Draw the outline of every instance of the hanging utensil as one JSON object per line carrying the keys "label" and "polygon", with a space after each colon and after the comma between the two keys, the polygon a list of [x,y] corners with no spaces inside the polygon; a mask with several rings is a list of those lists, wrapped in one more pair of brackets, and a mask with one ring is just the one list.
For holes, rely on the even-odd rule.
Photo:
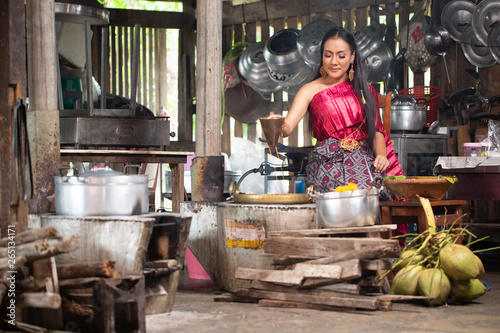
{"label": "hanging utensil", "polygon": [[450,34],[451,38],[457,42],[461,42],[461,37],[466,25],[471,22],[473,13],[476,9],[476,5],[474,2],[467,0],[455,0],[446,4],[442,11],[441,16],[441,22],[444,27]]}
{"label": "hanging utensil", "polygon": [[448,85],[449,94],[453,91],[450,78],[446,60],[446,54],[451,44],[451,39],[450,35],[446,29],[439,25],[439,0],[434,0],[432,4],[431,21],[430,27],[425,33],[424,37],[424,41],[426,48],[430,54],[436,57],[442,56],[444,64]]}

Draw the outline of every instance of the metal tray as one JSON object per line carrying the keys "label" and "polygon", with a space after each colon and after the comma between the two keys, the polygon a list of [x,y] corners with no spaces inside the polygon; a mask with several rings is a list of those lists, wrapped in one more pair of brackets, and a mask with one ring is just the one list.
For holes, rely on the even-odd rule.
{"label": "metal tray", "polygon": [[281,205],[299,204],[312,203],[312,198],[308,194],[300,193],[274,194],[240,194],[237,182],[232,181],[229,187],[229,193],[231,197],[235,203],[246,204],[283,204]]}

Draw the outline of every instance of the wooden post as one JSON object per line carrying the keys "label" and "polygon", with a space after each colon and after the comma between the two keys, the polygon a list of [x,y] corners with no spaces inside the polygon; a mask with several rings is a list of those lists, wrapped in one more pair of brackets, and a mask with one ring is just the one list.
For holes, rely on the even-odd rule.
{"label": "wooden post", "polygon": [[197,83],[196,96],[197,100],[196,135],[196,156],[216,156],[221,154],[221,113],[222,99],[221,95],[222,55],[221,45],[222,27],[222,1],[198,1],[197,19]]}
{"label": "wooden post", "polygon": [[20,201],[15,205],[11,205],[10,183],[15,170],[11,170],[12,130],[11,126],[12,120],[12,111],[17,99],[21,97],[26,97],[26,65],[25,56],[26,52],[25,43],[25,17],[24,0],[9,0],[0,2],[0,12],[2,16],[0,23],[0,45],[3,45],[0,49],[0,83],[2,87],[0,91],[2,103],[0,103],[0,131],[2,139],[0,141],[0,166],[3,171],[0,175],[0,223],[1,236],[8,236],[8,225],[16,225],[15,233],[20,233],[27,228],[27,221],[28,207],[27,203]]}
{"label": "wooden post", "polygon": [[53,177],[58,174],[60,163],[60,139],[59,117],[57,93],[57,64],[58,58],[56,52],[55,19],[54,0],[27,0],[26,2],[28,63],[29,101],[30,105],[27,115],[34,188],[33,197],[29,204],[29,213],[48,213],[50,208],[49,196],[54,194],[55,187]]}
{"label": "wooden post", "polygon": [[194,86],[194,59],[195,49],[194,24],[195,10],[191,4],[195,1],[189,0],[183,0],[183,9],[184,19],[182,20],[183,28],[179,33],[179,78],[178,82],[179,98],[179,117],[178,140],[192,142],[193,140],[192,134],[193,126],[193,116],[195,108],[193,104]]}

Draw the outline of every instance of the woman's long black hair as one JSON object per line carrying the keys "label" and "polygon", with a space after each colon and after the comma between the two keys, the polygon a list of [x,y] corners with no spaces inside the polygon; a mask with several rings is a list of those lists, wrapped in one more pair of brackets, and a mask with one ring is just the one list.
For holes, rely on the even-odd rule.
{"label": "woman's long black hair", "polygon": [[354,77],[352,81],[353,87],[361,103],[363,104],[362,96],[364,96],[365,102],[366,124],[366,129],[368,137],[368,143],[373,149],[373,145],[376,131],[375,122],[375,112],[379,112],[375,108],[375,101],[367,82],[367,77],[362,66],[354,36],[347,30],[341,27],[332,27],[324,36],[321,45],[321,61],[316,78],[321,76],[319,69],[323,66],[323,61],[324,45],[329,39],[340,38],[349,44],[351,52],[356,52],[354,64],[348,70],[354,70]]}

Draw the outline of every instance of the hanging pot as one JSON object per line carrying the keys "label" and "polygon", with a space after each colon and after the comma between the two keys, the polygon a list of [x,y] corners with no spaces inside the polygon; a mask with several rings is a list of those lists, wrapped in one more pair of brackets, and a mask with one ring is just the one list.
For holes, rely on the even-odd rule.
{"label": "hanging pot", "polygon": [[263,53],[264,58],[267,63],[268,69],[276,73],[290,73],[295,72],[304,66],[305,62],[300,55],[297,48],[297,39],[299,30],[295,29],[284,29],[276,33],[266,42]]}
{"label": "hanging pot", "polygon": [[147,213],[149,209],[149,200],[148,179],[148,175],[125,175],[126,169],[139,166],[127,165],[124,169],[124,173],[117,172],[112,170],[108,167],[106,162],[105,168],[94,168],[90,171],[80,175],[66,176],[62,175],[54,177],[55,183],[55,207],[57,215],[82,216],[109,216],[116,215],[121,216],[138,215]]}
{"label": "hanging pot", "polygon": [[329,30],[336,25],[333,21],[326,19],[319,19],[309,23],[299,31],[297,39],[297,48],[300,55],[307,65],[316,70],[321,62],[320,48],[323,37]]}
{"label": "hanging pot", "polygon": [[271,80],[267,67],[266,61],[263,55],[266,42],[262,41],[247,46],[240,56],[238,63],[238,70],[243,79],[247,81],[252,88],[260,94],[266,100],[270,100],[272,93],[278,92],[281,88],[278,84]]}

